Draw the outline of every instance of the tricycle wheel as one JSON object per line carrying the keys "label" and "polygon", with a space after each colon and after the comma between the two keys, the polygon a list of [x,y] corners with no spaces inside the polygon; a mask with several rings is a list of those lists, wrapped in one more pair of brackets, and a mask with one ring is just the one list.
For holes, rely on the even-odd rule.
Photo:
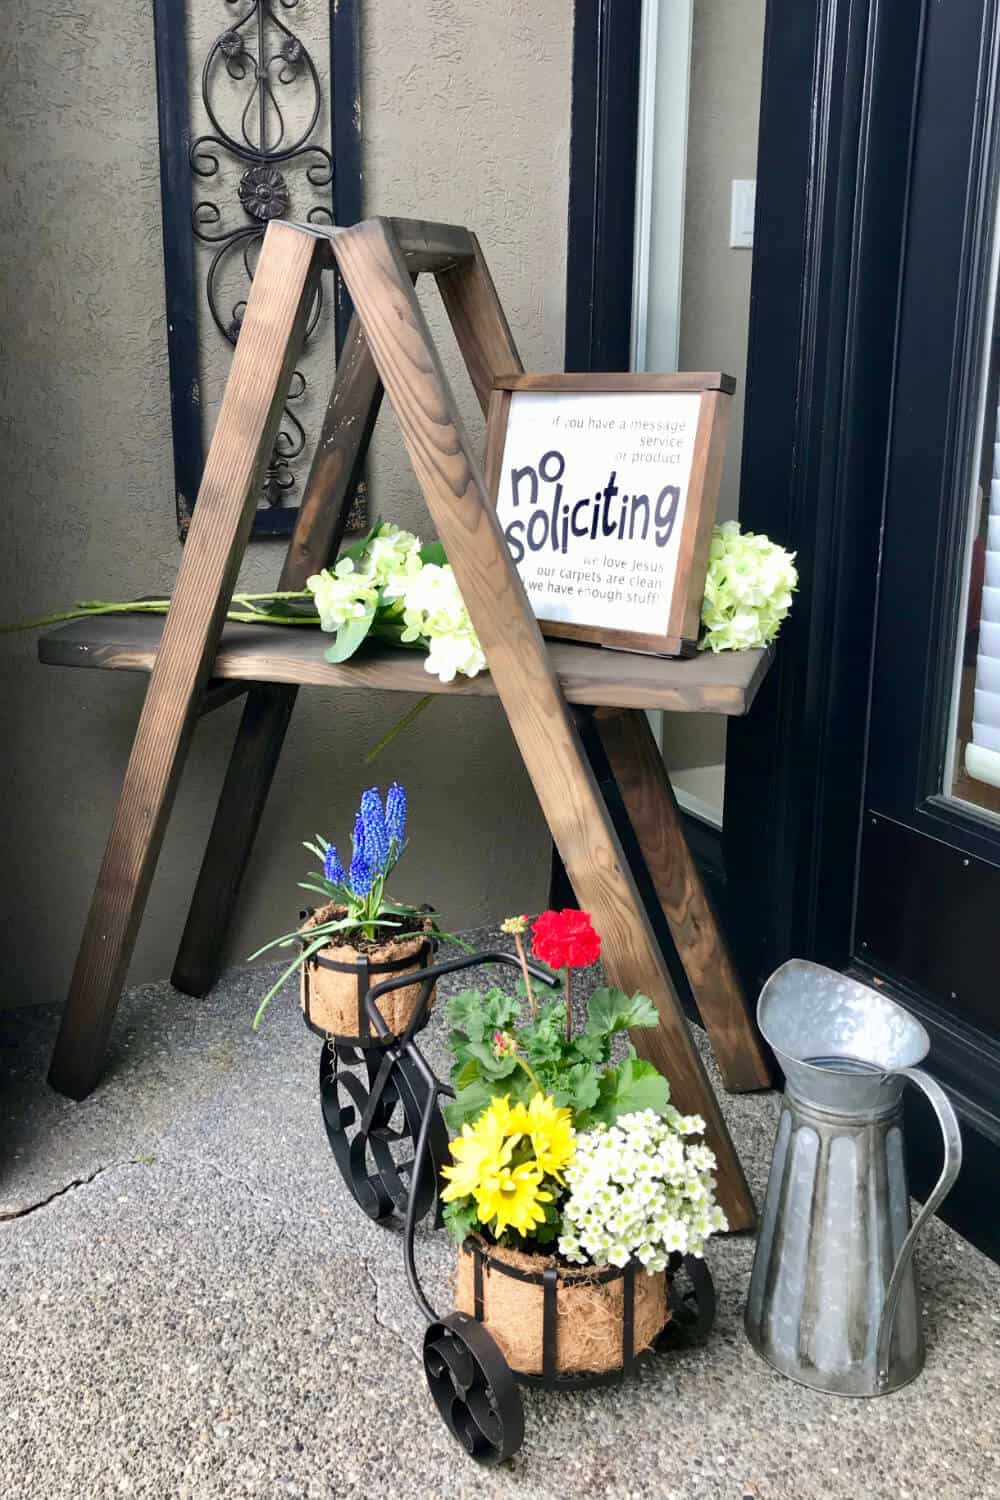
{"label": "tricycle wheel", "polygon": [[[324,1045],[320,1060],[320,1093],[323,1118],[329,1143],[343,1180],[360,1207],[374,1222],[384,1222],[396,1215],[405,1216],[425,1093],[420,1076],[404,1056],[388,1060],[383,1052],[372,1049],[365,1052],[335,1043]],[[439,1170],[447,1157],[447,1135],[440,1114],[435,1110],[428,1143],[430,1160],[424,1167],[416,1211],[418,1221],[433,1207]]]}
{"label": "tricycle wheel", "polygon": [[516,1380],[494,1340],[474,1318],[457,1312],[429,1325],[424,1339],[424,1366],[429,1388],[446,1427],[472,1458],[486,1466],[493,1466],[516,1453],[524,1440],[523,1406]]}
{"label": "tricycle wheel", "polygon": [[714,1325],[716,1313],[716,1297],[713,1279],[704,1258],[676,1253],[671,1257],[667,1267],[668,1293],[671,1317],[657,1342],[657,1348],[665,1350],[688,1348],[703,1343]]}

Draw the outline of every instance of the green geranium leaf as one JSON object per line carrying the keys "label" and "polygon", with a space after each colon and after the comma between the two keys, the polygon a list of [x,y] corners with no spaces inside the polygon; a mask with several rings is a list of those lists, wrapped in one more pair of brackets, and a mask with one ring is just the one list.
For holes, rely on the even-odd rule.
{"label": "green geranium leaf", "polygon": [[463,1031],[471,1041],[484,1041],[496,1030],[506,1030],[518,1020],[520,1006],[516,998],[498,989],[494,988],[484,994],[476,990],[463,991],[449,1000],[447,1010],[448,1021],[456,1030]]}
{"label": "green geranium leaf", "polygon": [[561,1059],[565,1048],[565,1007],[563,1002],[557,1000],[540,1006],[535,1020],[519,1029],[517,1036],[526,1053],[529,1060],[533,1065],[544,1065]]}
{"label": "green geranium leaf", "polygon": [[646,995],[638,994],[629,997],[622,990],[615,988],[601,988],[594,991],[588,1003],[588,1019],[586,1032],[593,1036],[608,1036],[633,1027],[645,1027],[658,1025],[659,1016],[654,1004]]}
{"label": "green geranium leaf", "polygon": [[474,990],[467,990],[452,996],[448,1001],[446,1011],[447,1020],[451,1026],[471,1040],[481,1041],[485,1033],[486,1025],[486,1018],[483,1012],[482,998],[479,992]]}
{"label": "green geranium leaf", "polygon": [[443,566],[447,563],[447,556],[443,544],[439,541],[433,541],[423,545],[420,549],[419,554],[422,563]]}
{"label": "green geranium leaf", "polygon": [[483,1078],[488,1080],[508,1078],[518,1066],[516,1058],[512,1056],[496,1057],[490,1045],[486,1041],[469,1043],[466,1049],[467,1056],[478,1063]]}
{"label": "green geranium leaf", "polygon": [[[478,1061],[469,1055],[457,1061],[451,1071],[451,1082],[457,1093],[471,1085],[480,1077],[480,1073]],[[450,1043],[454,1051],[454,1044]]]}
{"label": "green geranium leaf", "polygon": [[363,615],[348,621],[338,628],[334,642],[324,653],[324,658],[333,665],[347,660],[355,654],[369,633],[375,616],[375,606],[370,606]]}
{"label": "green geranium leaf", "polygon": [[591,1063],[585,1061],[575,1064],[567,1070],[560,1073],[552,1089],[554,1100],[558,1106],[573,1109],[575,1118],[580,1112],[588,1110],[598,1102],[601,1078]]}
{"label": "green geranium leaf", "polygon": [[446,1122],[451,1130],[457,1133],[465,1123],[473,1123],[489,1105],[494,1098],[508,1096],[512,1103],[527,1102],[534,1089],[525,1073],[521,1069],[507,1078],[490,1079],[481,1076],[457,1092],[455,1100],[444,1105],[443,1111]]}
{"label": "green geranium leaf", "polygon": [[489,1030],[507,1030],[520,1019],[520,1005],[517,998],[497,988],[492,988],[482,998],[482,1008]]}
{"label": "green geranium leaf", "polygon": [[[601,1122],[611,1125],[620,1115],[650,1109],[662,1114],[669,1102],[670,1094],[668,1082],[650,1062],[637,1058],[629,1058],[609,1070],[600,1077],[599,1097],[585,1125]],[[577,1120],[578,1128],[583,1128],[583,1122]]]}
{"label": "green geranium leaf", "polygon": [[599,1066],[607,1063],[610,1057],[611,1045],[611,1034],[593,1033],[585,1030],[575,1037],[573,1043],[573,1051],[575,1056],[588,1062],[593,1066]]}
{"label": "green geranium leaf", "polygon": [[494,1090],[490,1083],[480,1078],[456,1093],[456,1098],[443,1106],[444,1116],[449,1128],[457,1134],[465,1123],[472,1123],[489,1105],[494,1095]]}

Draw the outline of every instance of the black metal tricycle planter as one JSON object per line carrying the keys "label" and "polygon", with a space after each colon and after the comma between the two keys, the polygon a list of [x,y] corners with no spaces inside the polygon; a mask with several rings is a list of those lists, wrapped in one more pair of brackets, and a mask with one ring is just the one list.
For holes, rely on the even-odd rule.
{"label": "black metal tricycle planter", "polygon": [[[454,1097],[452,1089],[437,1078],[416,1042],[417,1033],[426,1025],[433,988],[439,978],[481,965],[521,966],[510,954],[487,952],[447,961],[385,980],[359,995],[359,1036],[341,1037],[325,1034],[305,1016],[307,1026],[323,1038],[320,1068],[321,1106],[330,1146],[344,1182],[363,1211],[377,1223],[403,1222],[404,1262],[411,1293],[428,1324],[424,1340],[424,1368],[430,1391],[445,1425],[472,1458],[490,1466],[516,1454],[525,1436],[520,1383],[567,1391],[617,1383],[631,1372],[638,1357],[634,1344],[636,1278],[643,1273],[636,1263],[596,1270],[589,1279],[594,1285],[622,1282],[622,1362],[609,1370],[563,1374],[557,1368],[557,1298],[561,1275],[554,1265],[536,1273],[489,1258],[488,1271],[542,1287],[541,1371],[529,1373],[512,1367],[483,1323],[484,1246],[472,1238],[464,1246],[473,1259],[473,1314],[456,1311],[440,1316],[429,1303],[417,1273],[414,1244],[416,1225],[433,1210],[435,1228],[441,1225],[437,1186],[448,1157],[448,1134],[439,1106],[440,1097]],[[712,1277],[703,1259],[676,1254],[669,1263],[665,1285],[670,1317],[654,1345],[656,1351],[683,1349],[702,1342],[714,1323],[716,1303]],[[417,983],[422,986],[420,1001],[405,1032],[394,1036],[379,1010],[377,1001],[397,988]],[[530,965],[532,975],[545,984],[549,976]]]}

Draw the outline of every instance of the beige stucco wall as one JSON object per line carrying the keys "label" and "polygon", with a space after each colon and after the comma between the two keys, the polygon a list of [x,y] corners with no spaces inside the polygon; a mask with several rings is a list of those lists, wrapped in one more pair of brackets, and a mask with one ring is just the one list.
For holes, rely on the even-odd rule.
{"label": "beige stucco wall", "polygon": [[[177,566],[166,366],[152,29],[148,7],[98,0],[68,12],[60,0],[38,0],[5,19],[2,264],[4,498],[0,510],[3,617],[23,619],[78,597],[120,597],[168,588]],[[561,367],[569,112],[571,7],[557,0],[433,0],[416,9],[402,0],[367,6],[364,63],[367,210],[469,222],[479,231],[527,364]],[[359,792],[373,777],[404,780],[411,792],[413,845],[403,893],[436,902],[446,922],[458,927],[539,903],[545,888],[547,844],[537,806],[499,711],[487,702],[436,703],[372,772],[360,760],[407,706],[407,699],[311,693],[298,707],[226,954],[235,962],[293,919],[303,858],[298,842],[318,829],[344,836]],[[3,716],[0,839],[7,874],[0,1005],[62,1000],[143,694],[139,677],[40,668],[30,635],[0,640]],[[134,982],[168,975],[239,709],[231,704],[199,727],[132,965]],[[426,515],[386,412],[373,469],[373,494],[380,513],[426,530]],[[277,576],[280,550],[256,543],[243,575],[265,587]],[[195,0],[201,13],[219,11],[213,0]],[[326,1],[300,0],[303,15]]]}

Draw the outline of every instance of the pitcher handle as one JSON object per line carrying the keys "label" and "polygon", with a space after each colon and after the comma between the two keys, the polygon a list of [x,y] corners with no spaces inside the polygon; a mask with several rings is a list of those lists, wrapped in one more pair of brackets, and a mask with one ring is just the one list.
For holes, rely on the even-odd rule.
{"label": "pitcher handle", "polygon": [[934,1188],[924,1203],[901,1247],[890,1278],[878,1332],[876,1347],[877,1388],[882,1389],[888,1384],[890,1348],[896,1313],[905,1275],[913,1256],[916,1240],[928,1220],[940,1205],[954,1184],[962,1165],[962,1141],[958,1121],[947,1094],[937,1081],[922,1069],[905,1068],[896,1070],[889,1076],[903,1077],[921,1089],[931,1104],[942,1132],[944,1147],[944,1161],[942,1171]]}

